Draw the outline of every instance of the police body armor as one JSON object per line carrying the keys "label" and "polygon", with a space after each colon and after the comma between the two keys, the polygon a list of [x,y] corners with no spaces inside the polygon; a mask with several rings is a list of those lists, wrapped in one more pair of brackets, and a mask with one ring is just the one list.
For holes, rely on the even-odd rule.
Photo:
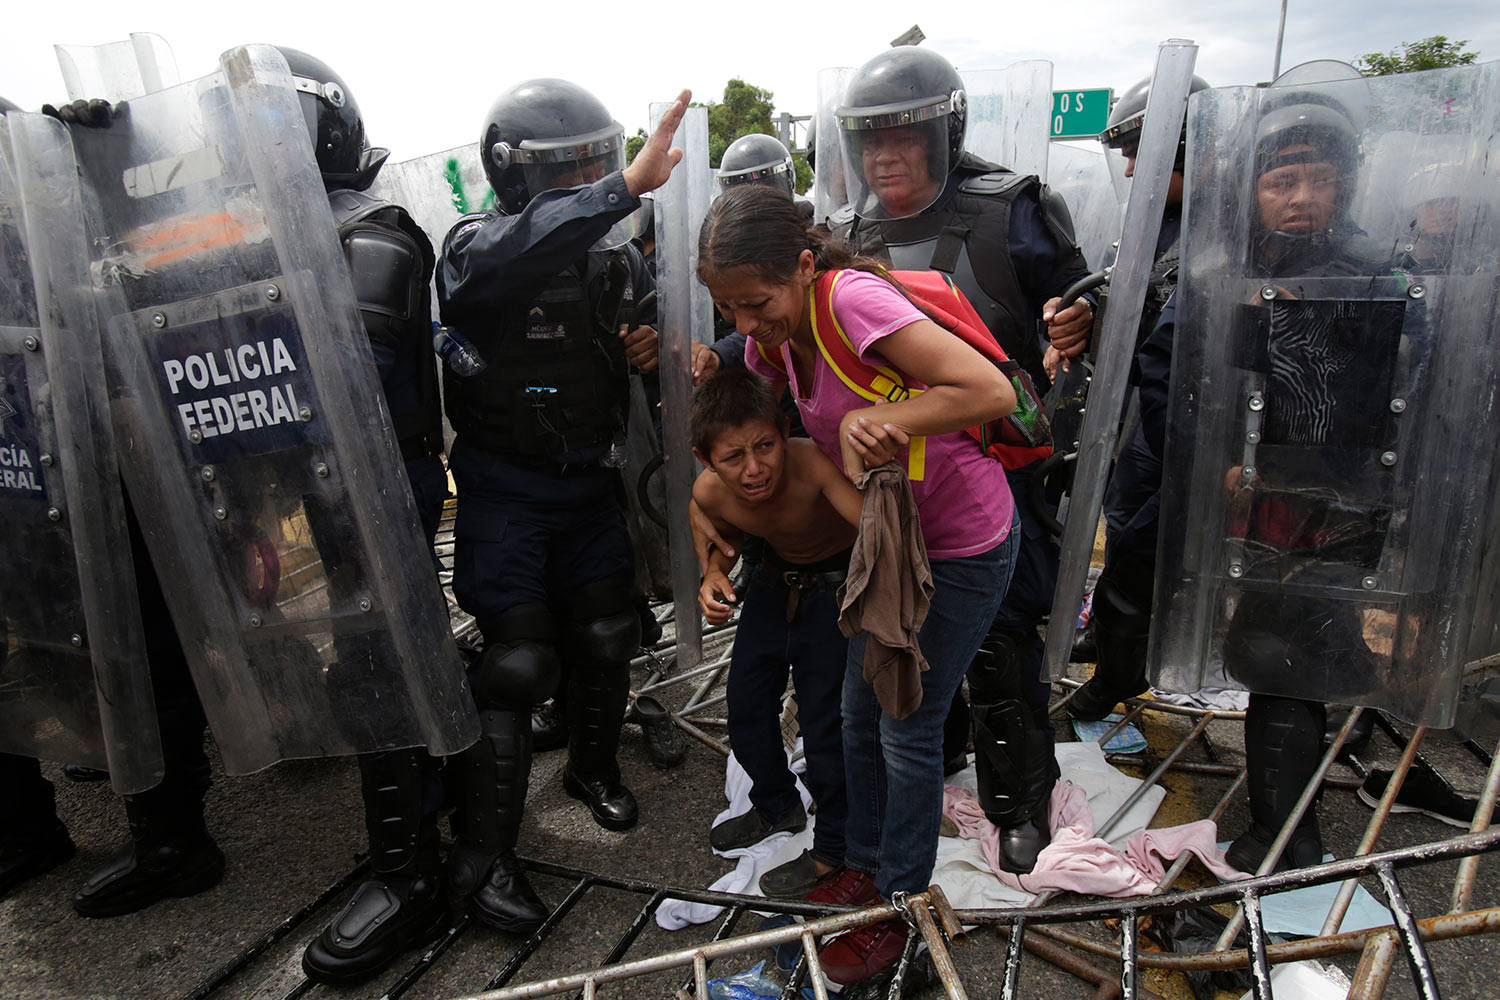
{"label": "police body armor", "polygon": [[[939,204],[912,218],[874,222],[854,217],[848,208],[833,218],[835,231],[843,233],[858,253],[889,258],[896,269],[936,270],[949,274],[972,303],[1001,347],[1035,376],[1041,360],[1041,342],[1033,335],[1035,324],[1012,262],[1009,245],[1011,206],[1024,191],[1037,194],[1044,222],[1062,246],[1072,247],[1071,223],[1063,209],[1034,176],[1019,175],[967,154],[957,172],[968,173]],[[1085,266],[1075,247],[1076,269],[1071,260],[1060,261],[1058,267],[1083,270]]]}
{"label": "police body armor", "polygon": [[405,209],[363,192],[341,189],[330,193],[330,203],[348,264],[355,294],[371,341],[395,351],[401,368],[415,378],[417,391],[414,398],[393,397],[388,385],[386,395],[396,436],[404,459],[409,460],[442,452],[442,417],[436,361],[430,342],[431,307],[429,282],[436,258],[426,234]]}
{"label": "police body armor", "polygon": [[[488,364],[483,372],[461,379],[445,369],[445,392],[448,417],[457,434],[491,453],[538,459],[610,442],[625,426],[628,366],[620,339],[613,334],[613,320],[631,288],[629,268],[622,254],[591,254],[550,280],[533,298],[505,305],[498,323],[490,328],[464,326],[464,332]],[[591,297],[586,273],[593,258],[605,260],[600,294]]]}

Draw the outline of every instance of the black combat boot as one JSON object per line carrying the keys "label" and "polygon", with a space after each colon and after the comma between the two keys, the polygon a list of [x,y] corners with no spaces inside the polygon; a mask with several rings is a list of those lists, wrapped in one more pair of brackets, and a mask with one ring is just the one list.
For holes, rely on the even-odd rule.
{"label": "black combat boot", "polygon": [[449,888],[456,896],[469,898],[469,909],[480,922],[512,934],[530,934],[549,916],[549,910],[532,889],[515,854],[530,772],[530,711],[519,707],[512,710],[491,709],[480,712],[481,738],[474,745],[451,758],[447,767],[456,805],[452,820],[454,841],[447,865]]}
{"label": "black combat boot", "polygon": [[5,802],[8,815],[0,827],[0,900],[26,880],[52,870],[74,856],[75,848],[66,828],[56,815],[53,785],[42,776],[37,759],[0,753],[0,800]]}
{"label": "black combat boot", "polygon": [[[1319,703],[1251,693],[1245,720],[1245,742],[1251,826],[1228,847],[1227,861],[1239,870],[1251,873],[1257,871],[1308,782],[1316,772],[1323,750],[1324,706]],[[1314,802],[1292,835],[1275,870],[1280,871],[1320,864],[1323,853]]]}
{"label": "black combat boot", "polygon": [[588,805],[597,823],[606,829],[620,831],[634,826],[638,819],[638,807],[633,795],[622,783],[617,757],[621,730],[629,692],[628,663],[611,666],[591,665],[592,670],[575,663],[568,670],[569,758],[564,775],[564,789],[570,795]]}
{"label": "black combat boot", "polygon": [[972,706],[976,774],[979,804],[999,832],[1001,865],[1008,871],[1021,875],[1032,871],[1040,853],[1050,842],[1049,814],[1052,790],[1060,773],[1055,761],[1051,731],[1037,724],[1035,713],[1022,697],[1021,658],[1022,643],[1006,633],[992,633],[986,639],[967,674]]}
{"label": "black combat boot", "polygon": [[204,815],[204,791],[190,789],[169,778],[160,785],[141,794],[124,796],[131,837],[102,867],[93,873],[72,900],[74,908],[81,916],[96,918],[112,917],[138,911],[164,898],[193,896],[217,885],[224,873],[225,857],[207,830]]}
{"label": "black combat boot", "polygon": [[363,755],[359,758],[373,878],[360,885],[337,918],[305,950],[302,962],[305,974],[314,982],[333,984],[355,983],[377,972],[403,951],[425,943],[444,930],[448,916],[447,900],[439,852],[439,835],[435,815],[423,815],[425,752],[418,747]]}

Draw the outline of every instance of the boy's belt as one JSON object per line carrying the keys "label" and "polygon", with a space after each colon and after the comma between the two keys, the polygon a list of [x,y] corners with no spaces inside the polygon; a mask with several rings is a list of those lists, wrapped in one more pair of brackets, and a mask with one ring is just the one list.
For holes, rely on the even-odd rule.
{"label": "boy's belt", "polygon": [[801,593],[805,591],[826,590],[834,593],[847,579],[847,569],[815,571],[786,568],[776,568],[779,577],[788,588],[788,596],[785,617],[788,624],[792,623],[795,619]]}

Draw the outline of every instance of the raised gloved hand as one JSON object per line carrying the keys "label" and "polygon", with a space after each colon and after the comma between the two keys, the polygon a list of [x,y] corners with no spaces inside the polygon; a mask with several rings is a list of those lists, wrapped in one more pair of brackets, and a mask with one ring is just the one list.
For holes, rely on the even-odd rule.
{"label": "raised gloved hand", "polygon": [[[56,118],[67,124],[98,128],[107,128],[117,113],[116,108],[108,101],[96,98],[78,100],[58,106],[44,104],[41,110],[43,114]],[[120,111],[125,107],[122,103]]]}

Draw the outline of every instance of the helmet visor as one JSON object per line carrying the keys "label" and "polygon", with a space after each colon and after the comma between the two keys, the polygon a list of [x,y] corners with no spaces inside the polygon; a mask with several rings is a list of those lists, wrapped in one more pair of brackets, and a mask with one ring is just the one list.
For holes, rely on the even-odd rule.
{"label": "helmet visor", "polygon": [[892,112],[881,109],[839,109],[838,116],[849,202],[861,217],[874,220],[905,218],[919,214],[936,200],[951,168],[948,135],[948,110],[932,113],[936,106]]}

